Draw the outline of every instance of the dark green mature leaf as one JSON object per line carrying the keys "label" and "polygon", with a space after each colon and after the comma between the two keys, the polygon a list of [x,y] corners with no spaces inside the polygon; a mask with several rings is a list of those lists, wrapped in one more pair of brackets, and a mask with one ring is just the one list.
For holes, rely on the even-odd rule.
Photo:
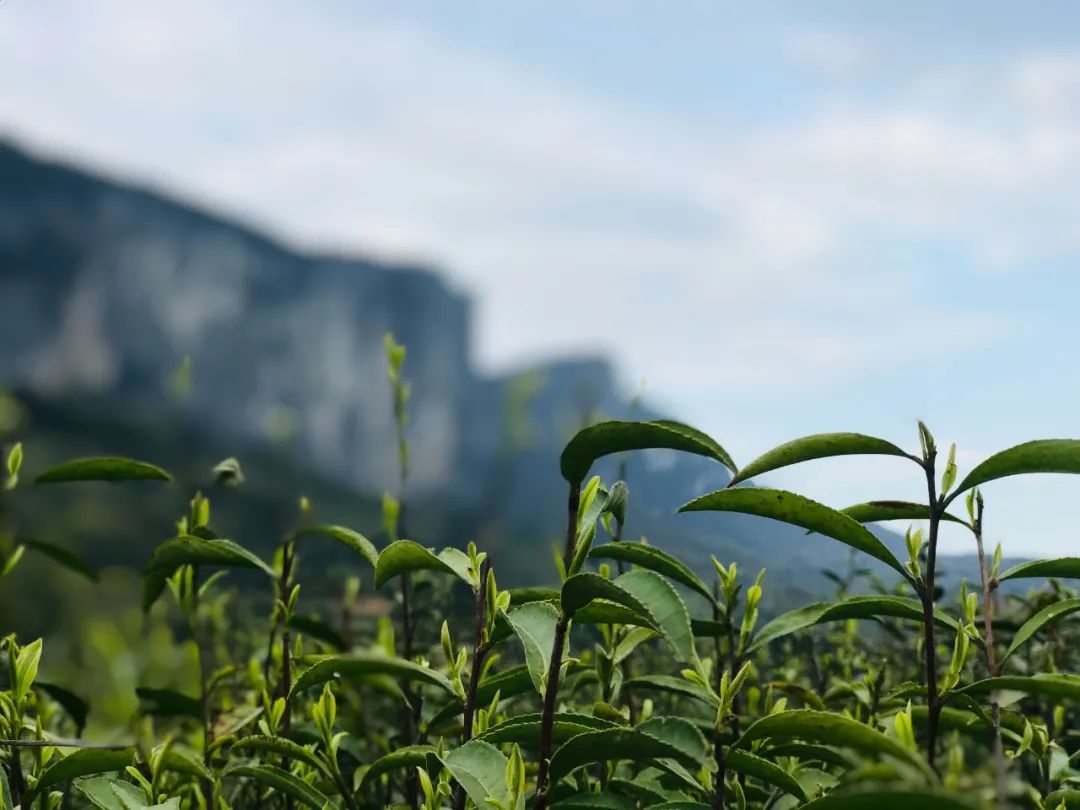
{"label": "dark green mature leaf", "polygon": [[[42,774],[35,788],[35,794],[55,785],[67,782],[77,777],[121,770],[133,762],[134,749],[114,750],[92,749],[79,749],[51,763]],[[26,802],[28,807],[31,802]]]}
{"label": "dark green mature leaf", "polygon": [[1008,569],[998,577],[1000,582],[1012,579],[1039,578],[1055,578],[1080,579],[1080,557],[1067,557],[1063,558],[1030,561],[1018,564]]}
{"label": "dark green mature leaf", "polygon": [[980,680],[959,689],[960,693],[983,693],[996,690],[1014,690],[1031,695],[1080,700],[1080,676],[1044,674],[1031,676],[1001,676]]}
{"label": "dark green mature leaf", "polygon": [[[856,504],[840,511],[860,523],[882,522],[891,520],[924,521],[929,520],[929,508],[924,504],[910,502],[890,500],[882,500]],[[946,512],[941,516],[943,520],[967,525],[964,521]]]}
{"label": "dark green mature leaf", "polygon": [[361,534],[343,526],[324,524],[319,524],[306,527],[297,533],[297,538],[308,536],[320,536],[329,538],[345,546],[356,553],[369,563],[375,569],[378,563],[379,553],[371,541]]}
{"label": "dark green mature leaf", "polygon": [[[923,618],[922,603],[914,599],[895,596],[854,596],[834,602],[812,604],[780,615],[765,625],[755,637],[750,649],[756,649],[776,639],[820,623],[852,619],[869,619],[884,616],[906,619],[921,622]],[[935,610],[936,624],[955,629],[956,621],[940,610]]]}
{"label": "dark green mature leaf", "polygon": [[1073,808],[1080,808],[1080,790],[1076,789],[1061,789],[1050,793],[1044,799],[1043,806],[1049,810],[1058,810],[1063,804],[1067,810],[1073,810]]}
{"label": "dark green mature leaf", "polygon": [[581,734],[574,737],[557,749],[550,762],[550,778],[554,784],[578,768],[592,763],[615,760],[647,761],[657,759],[672,759],[699,767],[705,759],[706,745],[700,731],[688,721],[678,718],[653,718],[633,729],[615,728]]}
{"label": "dark green mature leaf", "polygon": [[635,810],[637,804],[628,798],[611,792],[603,793],[580,793],[569,796],[552,803],[552,810]]}
{"label": "dark green mature leaf", "polygon": [[381,757],[371,764],[364,773],[360,785],[360,790],[365,791],[379,780],[382,776],[404,768],[427,767],[434,767],[438,760],[438,750],[432,745],[413,745],[399,748]]}
{"label": "dark green mature leaf", "polygon": [[457,576],[475,589],[478,585],[479,572],[473,569],[467,555],[455,548],[447,548],[437,553],[410,540],[399,540],[390,544],[379,554],[375,570],[375,586],[381,587],[394,578],[403,574],[420,570],[432,570]]}
{"label": "dark green mature leaf", "polygon": [[776,447],[743,467],[730,482],[731,486],[770,471],[806,461],[823,458],[847,455],[880,455],[907,456],[906,452],[890,442],[863,434],[838,432],[812,435],[797,439]]}
{"label": "dark green mature leaf", "polygon": [[377,675],[389,675],[399,680],[418,681],[436,686],[452,695],[456,695],[453,686],[449,680],[438,671],[399,658],[373,654],[354,654],[348,655],[329,656],[321,659],[298,676],[290,694],[296,694],[304,690],[336,678],[347,680],[354,678],[364,678]]}
{"label": "dark green mature leaf", "polygon": [[948,501],[956,498],[961,492],[990,481],[1019,474],[1036,473],[1080,473],[1080,440],[1070,439],[1045,439],[1026,442],[995,454],[976,466],[961,482],[957,489],[950,495]]}
{"label": "dark green mature leaf", "polygon": [[508,808],[511,804],[505,775],[508,762],[507,757],[494,746],[481,740],[472,740],[448,752],[442,756],[443,763],[478,808],[491,806],[491,800],[498,802],[500,806]]}
{"label": "dark green mature leaf", "polygon": [[35,480],[36,484],[91,481],[114,482],[145,480],[171,481],[171,477],[167,472],[149,463],[118,457],[99,457],[71,460],[57,465],[40,474]]}
{"label": "dark green mature leaf", "polygon": [[929,768],[918,754],[908,749],[896,740],[870,727],[842,715],[806,709],[799,709],[763,717],[749,726],[733,747],[739,749],[746,749],[751,742],[760,739],[794,739],[852,748],[867,753],[885,754],[914,765],[925,772]]}
{"label": "dark green mature leaf", "polygon": [[651,623],[651,619],[648,609],[634,596],[610,580],[590,572],[585,572],[569,577],[563,585],[561,596],[561,608],[572,615],[595,599],[602,599],[617,603],[640,615]]}
{"label": "dark green mature leaf", "polygon": [[39,553],[71,571],[93,582],[98,582],[100,574],[99,569],[77,553],[51,543],[32,539],[20,541],[28,549]]}
{"label": "dark green mature leaf", "polygon": [[619,624],[635,626],[651,630],[654,626],[652,619],[646,614],[642,614],[620,604],[603,599],[595,599],[575,612],[573,617],[576,625],[604,625]]}
{"label": "dark green mature leaf", "polygon": [[144,610],[148,610],[164,590],[168,578],[183,565],[237,567],[258,570],[271,577],[276,577],[275,571],[257,556],[231,540],[221,539],[208,540],[191,535],[182,535],[165,541],[155,550],[142,575],[142,602]]}
{"label": "dark green mature leaf", "polygon": [[[537,713],[514,716],[488,729],[475,738],[497,745],[516,743],[524,745],[535,746],[539,743],[541,732],[541,715]],[[620,727],[619,724],[595,716],[569,712],[554,714],[553,731],[553,740],[557,743],[582,733]]]}
{"label": "dark green mature leaf", "polygon": [[38,681],[33,684],[33,688],[42,692],[61,706],[68,714],[77,727],[81,729],[85,727],[90,709],[89,704],[85,700],[66,688],[50,683]]}
{"label": "dark green mature leaf", "polygon": [[884,787],[870,789],[834,791],[821,798],[803,805],[802,810],[912,810],[916,807],[920,810],[973,810],[975,806],[961,799],[956,794],[925,788]]}
{"label": "dark green mature leaf", "polygon": [[713,602],[712,592],[703,580],[686,565],[675,557],[655,547],[644,543],[628,542],[606,544],[592,549],[589,555],[590,559],[611,559],[630,563],[654,571],[690,588]]}
{"label": "dark green mature leaf", "polygon": [[560,597],[560,593],[559,589],[543,586],[513,588],[508,591],[511,596],[511,605],[516,606],[537,601],[546,601],[558,603]]}
{"label": "dark green mature leaf", "polygon": [[648,569],[637,569],[616,577],[615,584],[630,594],[646,608],[656,627],[660,629],[680,662],[686,663],[697,659],[689,614],[684,602],[670,583],[658,574]]}
{"label": "dark green mature leaf", "polygon": [[561,454],[560,467],[563,477],[573,485],[584,480],[593,464],[598,458],[614,453],[643,449],[668,449],[679,450],[715,459],[735,473],[736,467],[730,456],[716,441],[694,428],[669,420],[648,421],[608,421],[587,427],[578,432],[568,443]]}
{"label": "dark green mature leaf", "polygon": [[543,694],[545,680],[549,669],[559,616],[559,611],[551,603],[538,601],[526,604],[511,610],[507,615],[507,619],[524,647],[526,663],[534,686],[539,694]]}
{"label": "dark green mature leaf", "polygon": [[756,488],[737,488],[717,491],[698,498],[680,507],[679,512],[702,511],[729,511],[766,517],[795,525],[832,538],[872,556],[908,578],[909,574],[881,541],[851,517],[798,494],[779,490]]}
{"label": "dark green mature leaf", "polygon": [[135,690],[140,702],[140,710],[145,714],[161,717],[181,717],[185,716],[198,719],[202,719],[202,709],[200,701],[196,698],[185,695],[175,690],[139,687]]}
{"label": "dark green mature leaf", "polygon": [[1021,646],[1029,640],[1042,628],[1080,610],[1080,599],[1069,599],[1051,604],[1036,613],[1021,626],[1014,636],[1011,644],[1001,659],[1001,665]]}
{"label": "dark green mature leaf", "polygon": [[847,769],[855,767],[856,763],[853,759],[840,750],[829,746],[806,743],[794,742],[769,747],[765,753],[772,757],[794,757],[803,762],[818,761],[825,764]]}
{"label": "dark green mature leaf", "polygon": [[273,753],[285,757],[302,762],[314,768],[328,778],[331,774],[322,758],[309,749],[289,739],[282,737],[250,736],[239,739],[232,744],[231,748]]}
{"label": "dark green mature leaf", "polygon": [[806,801],[807,797],[801,785],[789,774],[774,763],[743,750],[733,749],[727,752],[725,756],[725,767],[732,771],[754,777],[797,797],[802,801]]}
{"label": "dark green mature leaf", "polygon": [[274,791],[278,791],[316,810],[323,810],[330,802],[329,798],[319,790],[288,771],[269,765],[236,765],[226,771],[226,776],[246,777]]}

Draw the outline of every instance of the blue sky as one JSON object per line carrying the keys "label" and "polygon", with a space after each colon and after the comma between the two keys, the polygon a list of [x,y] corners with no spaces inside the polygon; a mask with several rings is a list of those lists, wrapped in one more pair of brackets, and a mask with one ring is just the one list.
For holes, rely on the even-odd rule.
{"label": "blue sky", "polygon": [[[476,350],[481,366],[496,371],[541,358],[587,351],[611,355],[629,391],[643,378],[647,397],[714,434],[741,462],[792,436],[828,430],[860,430],[916,447],[915,419],[925,418],[943,443],[958,441],[962,467],[1028,437],[1080,436],[1080,383],[1075,372],[1080,284],[1080,49],[1074,35],[1080,15],[1074,4],[938,3],[881,4],[580,2],[500,3],[184,2],[9,0],[0,7],[0,126],[32,144],[149,180],[257,222],[299,245],[341,247],[433,262],[477,300]],[[1080,539],[1062,507],[1080,494],[1080,479],[1043,477],[988,486],[989,532],[1013,553],[1077,553]],[[838,506],[870,498],[919,496],[919,471],[894,460],[847,459],[783,472],[771,480]],[[967,548],[960,534],[945,539],[950,550]]]}

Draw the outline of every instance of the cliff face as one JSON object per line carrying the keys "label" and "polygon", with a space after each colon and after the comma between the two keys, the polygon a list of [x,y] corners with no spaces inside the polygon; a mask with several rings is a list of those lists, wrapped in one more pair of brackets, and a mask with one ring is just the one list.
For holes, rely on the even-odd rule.
{"label": "cliff face", "polygon": [[168,372],[191,357],[193,386],[184,406],[208,430],[245,439],[288,436],[305,461],[372,491],[392,481],[396,460],[382,346],[382,334],[391,329],[408,348],[408,373],[413,382],[411,437],[415,446],[412,483],[418,493],[444,488],[467,456],[462,445],[466,408],[485,390],[468,361],[469,302],[429,271],[362,260],[300,254],[246,229],[153,194],[38,160],[7,145],[0,145],[0,333],[5,349],[0,355],[0,381],[53,394],[111,393],[142,404],[170,407]]}

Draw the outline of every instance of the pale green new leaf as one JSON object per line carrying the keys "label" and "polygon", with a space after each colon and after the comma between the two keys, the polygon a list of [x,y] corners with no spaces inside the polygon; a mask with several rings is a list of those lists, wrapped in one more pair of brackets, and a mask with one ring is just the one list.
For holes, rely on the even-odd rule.
{"label": "pale green new leaf", "polygon": [[276,572],[256,555],[230,540],[224,539],[207,540],[193,535],[182,535],[165,541],[156,548],[142,575],[142,602],[144,610],[148,610],[164,590],[168,578],[183,565],[234,567],[258,570],[271,577],[276,577]]}
{"label": "pale green new leaf", "polygon": [[399,658],[373,654],[353,654],[324,657],[320,659],[297,677],[290,694],[294,695],[304,690],[338,678],[347,681],[354,678],[365,678],[378,675],[389,675],[400,680],[417,681],[436,686],[451,695],[456,695],[452,684],[443,674],[433,669]]}
{"label": "pale green new leaf", "polygon": [[329,798],[319,790],[290,772],[272,765],[238,765],[227,769],[225,776],[246,777],[273,791],[278,791],[316,810],[323,810],[330,802]]}
{"label": "pale green new leaf", "polygon": [[511,610],[506,616],[524,648],[526,663],[533,683],[538,693],[543,694],[545,680],[549,669],[559,615],[558,611],[551,603],[538,601],[526,604]]}
{"label": "pale green new leaf", "polygon": [[1080,610],[1080,599],[1069,599],[1051,604],[1039,611],[1026,621],[1017,631],[1008,649],[1002,657],[1001,664],[1005,662],[1017,649],[1029,640],[1042,628]]}
{"label": "pale green new leaf", "polygon": [[450,574],[458,577],[475,589],[479,582],[479,572],[473,569],[467,555],[457,549],[447,548],[438,553],[410,540],[399,540],[390,544],[379,554],[375,568],[375,586],[381,587],[397,576],[419,570],[432,570]]}
{"label": "pale green new leaf", "polygon": [[713,602],[712,592],[704,581],[688,566],[673,556],[653,546],[635,542],[619,542],[606,544],[592,549],[589,555],[590,559],[608,559],[626,562],[654,571],[690,588]]}
{"label": "pale green new leaf", "polygon": [[448,752],[442,756],[443,763],[453,776],[462,786],[469,797],[478,808],[490,807],[492,799],[505,808],[510,806],[510,799],[505,777],[508,761],[507,757],[494,746],[481,740],[472,740]]}
{"label": "pale green new leaf", "polygon": [[115,750],[91,749],[79,749],[59,759],[54,760],[43,772],[35,788],[36,794],[55,785],[62,784],[78,777],[121,770],[133,762],[133,749]]}

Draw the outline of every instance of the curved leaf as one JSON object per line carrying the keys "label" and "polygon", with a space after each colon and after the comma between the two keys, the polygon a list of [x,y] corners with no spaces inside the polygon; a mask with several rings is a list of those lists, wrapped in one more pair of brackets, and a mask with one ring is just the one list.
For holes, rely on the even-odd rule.
{"label": "curved leaf", "polygon": [[274,766],[264,765],[237,765],[228,769],[225,775],[247,777],[270,789],[281,792],[293,799],[317,810],[323,810],[330,802],[329,798],[316,788],[302,780],[290,772]]}
{"label": "curved leaf", "polygon": [[90,708],[88,703],[73,692],[63,687],[51,683],[36,681],[33,685],[34,689],[41,691],[61,706],[69,715],[77,728],[81,729],[85,727]]}
{"label": "curved leaf", "polygon": [[183,565],[237,567],[259,570],[271,577],[276,577],[276,572],[256,555],[230,540],[224,539],[209,540],[190,535],[183,535],[165,541],[155,550],[142,575],[143,609],[148,611],[164,589],[168,578]]}
{"label": "curved leaf", "polygon": [[1049,810],[1058,810],[1063,804],[1067,810],[1073,810],[1073,808],[1080,808],[1080,790],[1076,789],[1061,789],[1050,793],[1044,799],[1043,806]]}
{"label": "curved leaf", "polygon": [[[923,618],[923,606],[918,600],[895,596],[856,596],[833,602],[812,604],[780,615],[765,625],[755,637],[750,649],[756,649],[776,639],[820,623],[852,619],[868,619],[884,616],[906,619],[921,622]],[[955,628],[957,623],[941,610],[935,610],[936,623],[944,627]]]}
{"label": "curved leaf", "polygon": [[729,511],[765,517],[795,525],[832,538],[868,554],[889,566],[908,579],[909,574],[882,542],[857,521],[846,515],[805,497],[786,491],[758,488],[737,488],[717,491],[698,498],[680,507],[679,512],[702,511]]}
{"label": "curved leaf", "polygon": [[288,626],[304,635],[321,642],[338,651],[344,651],[348,645],[342,635],[334,628],[325,621],[317,617],[300,615],[290,615],[287,621]]}
{"label": "curved leaf", "polygon": [[1036,473],[1080,473],[1080,440],[1070,439],[1045,439],[1026,442],[995,454],[976,466],[961,482],[957,489],[950,495],[949,500],[956,498],[963,491],[990,481],[1019,474]]}
{"label": "curved leaf", "polygon": [[630,563],[656,572],[684,585],[705,597],[710,603],[714,601],[712,592],[703,580],[679,559],[655,547],[644,543],[629,542],[607,543],[592,549],[589,555],[590,559],[611,559]]}
{"label": "curved leaf", "polygon": [[34,790],[36,794],[55,785],[65,783],[77,777],[122,770],[133,762],[134,749],[113,750],[95,749],[79,749],[51,763],[43,772]]}
{"label": "curved leaf", "polygon": [[999,581],[1004,581],[1012,579],[1037,578],[1057,578],[1076,579],[1080,578],[1080,557],[1066,557],[1056,559],[1036,560],[1018,564],[1008,569],[998,577]]}
{"label": "curved leaf", "polygon": [[71,571],[95,583],[99,581],[100,570],[80,555],[75,552],[48,542],[29,539],[20,541],[26,548],[39,553]]}
{"label": "curved leaf", "polygon": [[807,798],[801,785],[789,774],[774,763],[743,750],[734,749],[728,751],[724,758],[725,766],[733,771],[757,778],[798,798],[805,802]]}
{"label": "curved leaf", "polygon": [[559,616],[558,610],[551,603],[538,601],[526,604],[507,612],[507,618],[524,647],[526,663],[534,686],[539,694],[543,694],[545,680],[549,669]]}
{"label": "curved leaf", "polygon": [[887,787],[865,790],[834,792],[803,805],[802,810],[866,810],[870,807],[874,810],[910,810],[915,807],[921,810],[974,810],[975,806],[960,799],[955,794],[929,789]]}
{"label": "curved leaf", "polygon": [[648,614],[635,611],[623,605],[604,599],[595,599],[573,614],[575,624],[584,625],[605,625],[618,624],[635,626],[640,629],[647,629],[652,630],[655,626]]}
{"label": "curved leaf", "polygon": [[375,568],[375,586],[381,587],[394,578],[403,574],[419,570],[432,570],[450,574],[458,577],[475,589],[478,585],[479,572],[473,570],[467,555],[455,548],[447,548],[437,553],[410,540],[399,540],[390,544],[379,554]]}
{"label": "curved leaf", "polygon": [[959,689],[960,693],[980,693],[997,690],[1013,690],[1032,695],[1080,700],[1080,676],[1039,674],[1031,676],[1001,676],[980,680]]}
{"label": "curved leaf", "polygon": [[196,698],[183,694],[176,690],[139,687],[135,690],[140,702],[140,711],[145,714],[161,717],[189,717],[201,719],[203,715],[200,701]]}
{"label": "curved leaf", "polygon": [[572,615],[595,599],[603,599],[620,604],[650,621],[649,611],[638,599],[612,581],[591,572],[583,572],[569,577],[563,585],[560,600],[562,609]]}
{"label": "curved leaf", "polygon": [[404,768],[423,767],[432,765],[437,759],[438,752],[435,747],[428,745],[413,745],[399,748],[381,757],[371,764],[364,773],[360,785],[360,790],[364,791],[384,775]]}
{"label": "curved leaf", "polygon": [[1018,630],[1014,636],[1011,644],[1001,659],[1001,665],[1021,646],[1029,640],[1041,629],[1045,626],[1080,610],[1080,599],[1070,599],[1051,604],[1039,611],[1026,621]]}
{"label": "curved leaf", "polygon": [[658,692],[699,701],[715,708],[716,702],[709,692],[702,687],[686,679],[665,675],[644,675],[627,680],[623,684],[623,689],[633,692]]}
{"label": "curved leaf", "polygon": [[509,793],[506,781],[507,757],[494,746],[481,740],[472,740],[448,752],[442,756],[443,763],[478,808],[488,807],[494,802],[498,802],[500,807],[510,807]]}
{"label": "curved leaf", "polygon": [[[537,746],[541,735],[541,715],[536,713],[512,717],[487,729],[475,738],[497,745],[516,743],[524,745]],[[553,729],[553,741],[560,742],[582,733],[620,727],[617,723],[593,716],[568,712],[554,714]]]}
{"label": "curved leaf", "polygon": [[[891,520],[924,521],[929,520],[929,508],[924,504],[892,500],[879,500],[854,505],[839,511],[860,523],[882,522]],[[967,526],[966,522],[948,513],[943,513],[942,520],[958,523]]]}
{"label": "curved leaf", "polygon": [[637,569],[625,573],[616,578],[615,584],[630,594],[645,607],[654,623],[661,631],[664,637],[668,641],[680,662],[690,662],[697,659],[689,614],[684,602],[670,583],[658,574],[648,569]]}
{"label": "curved leaf", "polygon": [[344,545],[370,563],[373,568],[377,567],[379,554],[374,545],[365,537],[361,534],[343,526],[324,524],[320,524],[306,527],[296,534],[298,538],[313,535],[327,537]]}
{"label": "curved leaf", "polygon": [[291,759],[303,762],[329,778],[330,774],[323,759],[307,748],[289,739],[282,737],[250,736],[239,739],[232,744],[231,748],[273,753]]}
{"label": "curved leaf", "polygon": [[53,467],[38,475],[35,484],[96,481],[113,482],[144,480],[171,481],[171,476],[159,467],[148,463],[119,457],[95,457],[67,461]]}
{"label": "curved leaf", "polygon": [[829,746],[806,743],[793,742],[769,747],[766,753],[773,757],[795,757],[802,762],[815,761],[845,769],[853,768],[856,764],[851,758],[840,750]]}
{"label": "curved leaf", "polygon": [[399,658],[372,654],[353,654],[327,657],[319,660],[297,677],[290,694],[296,694],[306,689],[336,678],[348,679],[365,677],[375,675],[389,675],[401,680],[418,681],[436,686],[450,694],[455,695],[454,687],[449,680],[438,671]]}
{"label": "curved leaf", "polygon": [[127,781],[122,781],[114,777],[98,776],[93,778],[81,779],[73,782],[77,789],[88,799],[90,803],[101,810],[179,810],[180,797],[174,796],[163,803],[152,807],[148,806],[143,789]]}
{"label": "curved leaf", "polygon": [[811,435],[790,441],[771,450],[743,467],[730,482],[729,486],[777,469],[810,460],[846,455],[880,455],[907,456],[906,452],[888,441],[857,433],[838,432]]}
{"label": "curved leaf", "polygon": [[714,440],[696,429],[670,420],[648,421],[607,421],[581,429],[567,444],[560,457],[560,469],[564,478],[572,484],[583,482],[595,460],[609,454],[642,449],[668,449],[679,450],[715,459],[735,473],[736,467],[727,452]]}
{"label": "curved leaf", "polygon": [[838,714],[806,709],[798,709],[763,717],[751,724],[732,747],[742,749],[757,739],[797,739],[851,748],[868,753],[886,754],[909,763],[926,772],[928,767],[921,757],[897,741],[868,726]]}
{"label": "curved leaf", "polygon": [[615,728],[581,734],[574,737],[557,749],[550,762],[550,778],[553,784],[580,767],[593,763],[614,760],[646,761],[656,759],[671,759],[697,766],[703,763],[706,753],[706,743],[697,727],[682,718],[653,718],[633,729]]}

